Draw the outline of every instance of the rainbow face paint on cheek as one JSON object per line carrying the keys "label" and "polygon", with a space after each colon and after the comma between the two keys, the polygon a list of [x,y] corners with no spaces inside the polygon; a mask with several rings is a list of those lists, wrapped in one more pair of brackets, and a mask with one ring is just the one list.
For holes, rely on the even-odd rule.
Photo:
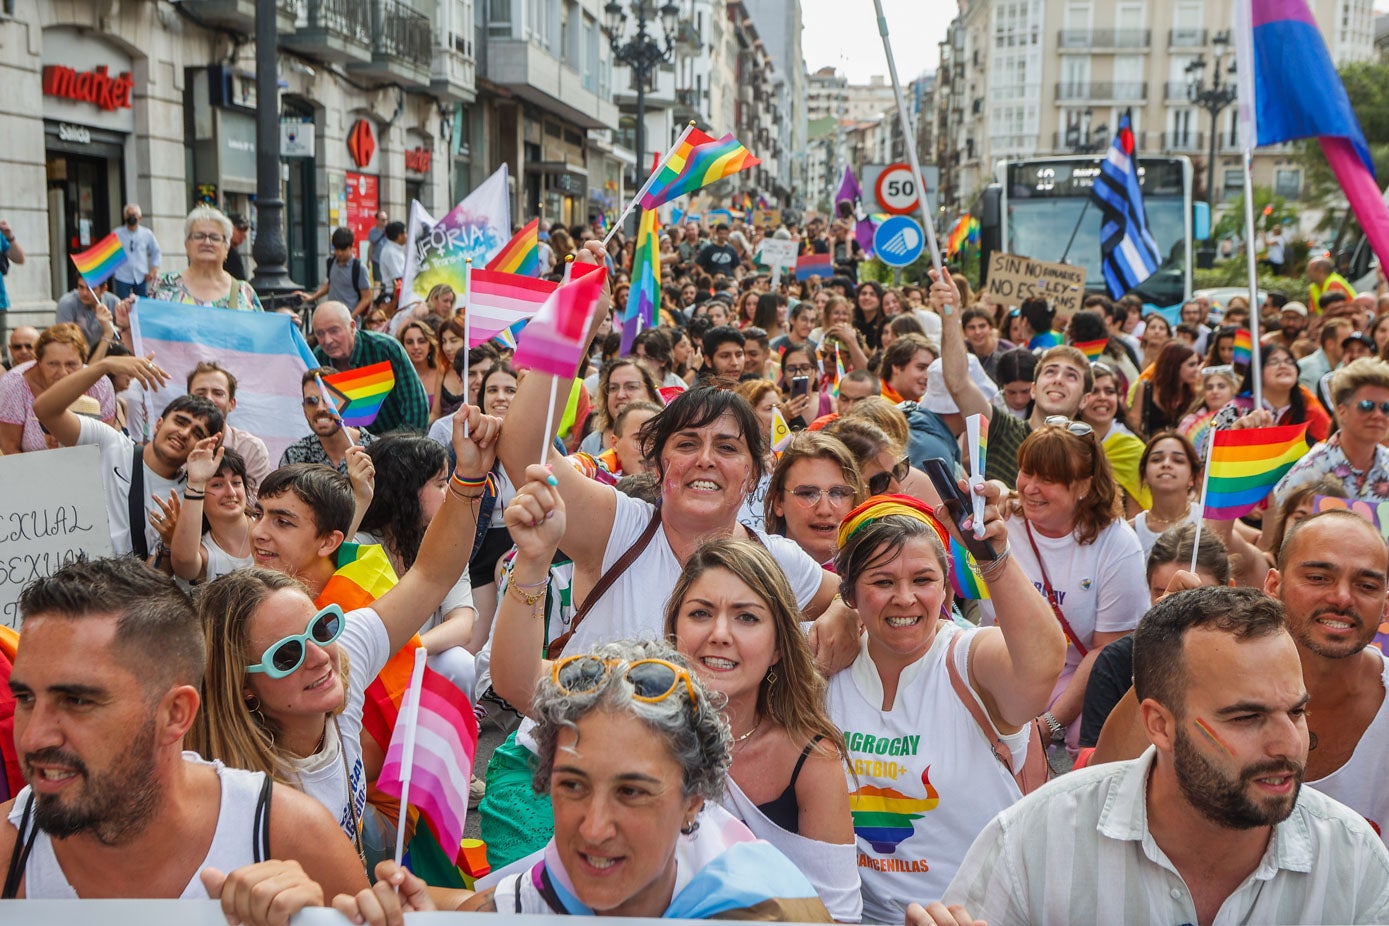
{"label": "rainbow face paint on cheek", "polygon": [[1233,752],[1217,735],[1207,722],[1198,717],[1193,724],[1210,740],[1229,756],[1234,759]]}

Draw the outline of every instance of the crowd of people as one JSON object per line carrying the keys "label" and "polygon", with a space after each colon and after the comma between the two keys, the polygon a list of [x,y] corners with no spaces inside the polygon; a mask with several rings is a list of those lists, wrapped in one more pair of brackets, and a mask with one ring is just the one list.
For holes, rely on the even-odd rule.
{"label": "crowd of people", "polygon": [[[1188,303],[1173,324],[1132,298],[1091,297],[1069,318],[1040,298],[1008,307],[948,272],[896,289],[860,280],[843,222],[765,229],[684,223],[664,237],[660,318],[623,354],[617,314],[631,285],[632,244],[557,225],[542,234],[542,271],[558,278],[569,260],[606,263],[612,273],[575,384],[517,366],[501,342],[465,343],[466,295],[443,288],[396,312],[400,226],[382,217],[365,261],[341,229],[308,327],[317,364],[301,379],[306,434],[273,461],[261,437],[236,427],[237,380],[258,373],[214,361],[175,371],[129,342],[130,297],[79,285],[51,327],[12,342],[30,351],[0,381],[0,451],[97,445],[114,557],[72,564],[27,586],[9,683],[15,725],[0,833],[5,898],[215,897],[233,922],[282,922],[303,907],[330,905],[359,922],[398,923],[404,911],[448,910],[924,924],[1389,922],[1389,790],[1377,781],[1389,755],[1389,664],[1378,647],[1389,587],[1389,551],[1379,527],[1346,506],[1389,497],[1389,298],[1322,289],[1303,301]],[[370,689],[395,657],[414,646],[490,720],[514,727],[469,784],[492,874],[469,890],[450,871],[458,854],[415,825],[405,866],[392,858],[401,805],[378,788],[390,732]],[[1205,520],[1199,497],[1212,432],[1305,422],[1310,449],[1257,511],[1240,521]],[[142,280],[159,299],[260,312],[256,295],[223,269],[235,230],[228,217],[201,205],[187,217],[188,269]],[[344,428],[316,377],[387,361],[396,383],[373,424]],[[754,256],[763,233],[833,256],[836,275],[774,286]],[[159,389],[172,379],[188,387],[153,422],[131,421],[120,400],[128,388]],[[1233,347],[1255,310],[1263,318],[1259,394]],[[988,420],[985,472],[969,474],[966,418]],[[546,432],[553,391],[575,398]]]}

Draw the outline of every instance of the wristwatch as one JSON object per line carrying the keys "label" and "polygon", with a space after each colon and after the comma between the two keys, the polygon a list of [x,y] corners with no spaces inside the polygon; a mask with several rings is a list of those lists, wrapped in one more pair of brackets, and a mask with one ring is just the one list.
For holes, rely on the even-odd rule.
{"label": "wristwatch", "polygon": [[1040,718],[1047,727],[1052,743],[1058,743],[1064,741],[1066,736],[1066,730],[1053,715],[1049,710],[1040,715]]}

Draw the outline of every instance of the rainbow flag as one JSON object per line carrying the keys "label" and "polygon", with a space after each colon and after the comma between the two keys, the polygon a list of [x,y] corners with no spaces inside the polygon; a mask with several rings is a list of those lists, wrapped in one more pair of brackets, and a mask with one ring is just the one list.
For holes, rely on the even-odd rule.
{"label": "rainbow flag", "polygon": [[1104,351],[1108,344],[1108,337],[1096,340],[1084,342],[1074,342],[1070,345],[1081,351],[1086,357],[1092,363],[1098,360],[1102,357]]}
{"label": "rainbow flag", "polygon": [[626,306],[622,318],[622,336],[619,354],[625,356],[630,353],[635,336],[643,329],[655,327],[661,295],[660,287],[661,273],[657,217],[657,210],[644,210],[641,218],[631,272],[631,285]]}
{"label": "rainbow flag", "polygon": [[809,254],[798,257],[795,266],[795,278],[799,281],[803,281],[817,275],[826,279],[833,276],[834,269],[832,257],[829,253],[823,254]]}
{"label": "rainbow flag", "polygon": [[1205,519],[1233,520],[1249,512],[1265,499],[1278,482],[1309,449],[1306,440],[1307,423],[1292,425],[1231,430],[1216,430],[1213,435],[1207,465],[1207,484],[1203,498]]}
{"label": "rainbow flag", "polygon": [[729,133],[717,140],[689,125],[681,136],[673,151],[648,181],[640,197],[641,205],[644,209],[653,209],[680,196],[693,193],[716,181],[762,163]]}
{"label": "rainbow flag", "polygon": [[830,393],[832,397],[838,398],[840,393],[840,385],[846,373],[842,360],[842,354],[837,350],[835,350],[835,366],[833,376],[833,381],[830,387]]}
{"label": "rainbow flag", "polygon": [[374,422],[386,397],[395,386],[395,376],[389,360],[369,366],[333,374],[322,379],[323,383],[339,398],[337,407],[342,424],[351,427],[366,427]]}
{"label": "rainbow flag", "polygon": [[983,578],[975,559],[961,543],[952,536],[950,540],[951,566],[951,581],[954,591],[962,598],[973,600],[987,600],[991,598],[987,584]]}
{"label": "rainbow flag", "polygon": [[94,288],[107,280],[120,268],[128,262],[128,256],[116,234],[112,232],[85,251],[70,255],[80,275],[85,279],[89,286]]}
{"label": "rainbow flag", "polygon": [[1250,331],[1246,329],[1237,329],[1234,337],[1232,363],[1237,366],[1250,367],[1252,360],[1252,337]]}
{"label": "rainbow flag", "polygon": [[571,280],[558,286],[534,317],[535,323],[528,326],[520,339],[513,359],[516,367],[555,375],[567,381],[574,378],[588,344],[586,338],[589,323],[607,283],[606,269],[599,265],[585,264],[586,269],[570,271],[577,274]]}
{"label": "rainbow flag", "polygon": [[486,270],[531,276],[538,275],[540,269],[539,256],[539,217],[532,220],[512,237],[493,258],[486,263]]}
{"label": "rainbow flag", "polygon": [[471,270],[467,306],[470,348],[500,335],[517,324],[534,316],[558,285],[552,281],[493,270]]}
{"label": "rainbow flag", "polygon": [[947,256],[957,255],[965,245],[977,243],[980,230],[979,222],[968,213],[964,213],[956,222],[947,238]]}

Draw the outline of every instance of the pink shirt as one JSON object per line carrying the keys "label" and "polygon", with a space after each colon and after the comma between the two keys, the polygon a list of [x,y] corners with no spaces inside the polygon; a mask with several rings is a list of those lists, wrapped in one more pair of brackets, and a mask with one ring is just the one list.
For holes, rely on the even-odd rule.
{"label": "pink shirt", "polygon": [[[24,373],[35,365],[35,361],[28,361],[16,366],[0,378],[0,422],[24,426],[20,450],[27,452],[48,449],[46,436],[33,412],[34,397]],[[114,420],[116,407],[114,390],[109,378],[103,376],[85,393],[99,401],[102,419],[108,423]]]}

